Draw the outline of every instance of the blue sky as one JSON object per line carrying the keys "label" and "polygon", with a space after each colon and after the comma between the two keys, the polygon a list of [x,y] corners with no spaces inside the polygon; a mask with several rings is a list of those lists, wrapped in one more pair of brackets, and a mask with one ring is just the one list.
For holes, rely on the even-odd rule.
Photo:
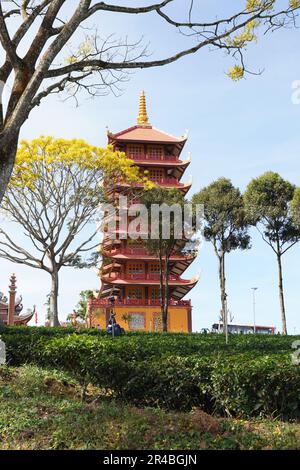
{"label": "blue sky", "polygon": [[[182,135],[187,128],[190,136],[182,157],[191,151],[192,163],[183,178],[193,177],[193,187],[189,195],[221,176],[228,177],[243,190],[251,179],[268,170],[276,171],[300,187],[299,163],[300,145],[300,105],[291,104],[292,82],[300,79],[299,42],[299,30],[287,29],[263,37],[246,52],[247,66],[255,71],[263,69],[262,76],[251,76],[237,83],[231,82],[225,74],[233,61],[222,52],[206,50],[166,67],[133,72],[118,98],[111,95],[91,100],[82,97],[78,108],[71,101],[63,102],[52,96],[32,113],[22,130],[22,137],[28,139],[44,134],[70,138],[79,137],[99,146],[106,146],[106,127],[115,132],[135,124],[140,89],[144,89],[147,96],[149,117],[152,125],[175,135]],[[257,324],[273,325],[281,329],[276,262],[273,252],[253,229],[253,247],[250,251],[231,253],[227,259],[227,274],[229,305],[236,322],[246,323],[252,321],[252,308],[251,287],[257,287]],[[220,308],[217,265],[217,260],[210,245],[205,243],[198,258],[185,274],[189,278],[201,270],[201,280],[189,296],[193,302],[193,330],[211,326],[217,319]],[[120,15],[112,21],[112,15],[104,15],[104,34],[116,30],[119,35],[126,34],[135,40],[143,34],[145,43],[149,41],[153,56],[163,56],[186,44],[187,40],[166,26],[154,14],[140,18]],[[49,279],[46,273],[0,260],[0,290],[6,291],[10,273],[17,272],[19,291],[23,295],[25,308],[37,304],[41,323],[44,319],[45,309],[43,305],[49,289]],[[299,244],[284,256],[284,272],[288,328],[290,333],[300,333],[299,296]],[[74,308],[81,290],[100,287],[94,270],[75,271],[67,267],[61,274],[59,305],[62,320]],[[202,9],[209,14],[220,11],[219,2],[211,1]]]}

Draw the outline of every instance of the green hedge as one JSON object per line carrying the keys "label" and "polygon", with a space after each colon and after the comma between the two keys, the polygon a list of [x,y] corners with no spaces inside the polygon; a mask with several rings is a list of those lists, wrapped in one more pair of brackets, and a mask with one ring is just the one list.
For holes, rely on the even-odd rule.
{"label": "green hedge", "polygon": [[248,416],[266,415],[270,415],[288,418],[299,418],[300,414],[300,367],[292,364],[290,355],[285,355],[279,358],[267,356],[245,361],[241,358],[237,357],[228,358],[213,370],[211,378],[212,394],[214,397],[217,410],[223,413]]}
{"label": "green hedge", "polygon": [[56,337],[67,336],[71,334],[97,336],[106,336],[106,332],[104,330],[92,329],[69,327],[39,327],[17,326],[8,326],[0,325],[0,335],[7,335],[30,336],[39,336]]}
{"label": "green hedge", "polygon": [[[224,335],[195,333],[191,334],[173,333],[169,334],[134,332],[127,332],[125,337],[119,338],[115,346],[124,349],[130,347],[144,352],[143,354],[159,356],[165,353],[168,354],[173,353],[180,356],[186,356],[195,353],[206,355],[211,353],[232,354],[248,352],[254,355],[277,354],[282,354],[283,350],[290,353],[292,342],[300,337],[291,336],[263,335],[230,335],[230,344],[226,345]],[[71,335],[95,337],[110,341],[111,338],[105,331],[96,329],[78,329],[71,327],[66,328],[28,327],[0,327],[0,335],[7,337],[17,335],[20,342],[24,336],[38,338],[63,337]]]}
{"label": "green hedge", "polygon": [[19,365],[29,362],[48,367],[58,368],[68,371],[83,385],[89,382],[100,387],[125,401],[141,406],[158,406],[171,409],[189,410],[194,406],[200,407],[209,412],[216,411],[223,415],[245,416],[273,415],[297,419],[300,415],[300,367],[291,363],[291,345],[296,337],[285,337],[231,336],[229,345],[226,345],[222,335],[186,335],[134,334],[113,339],[102,332],[88,331],[74,334],[74,329],[67,332],[60,328],[56,335],[51,329],[23,329],[16,335],[16,329],[8,328],[1,335],[7,346],[8,360],[11,365]]}

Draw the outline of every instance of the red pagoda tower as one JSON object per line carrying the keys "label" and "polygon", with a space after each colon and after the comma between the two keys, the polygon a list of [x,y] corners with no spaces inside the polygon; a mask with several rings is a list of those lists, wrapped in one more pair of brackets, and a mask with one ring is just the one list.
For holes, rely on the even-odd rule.
{"label": "red pagoda tower", "polygon": [[[103,243],[100,249],[103,256],[103,262],[99,272],[101,287],[97,298],[91,300],[88,305],[87,320],[89,326],[102,328],[106,327],[111,309],[110,300],[114,296],[114,309],[116,316],[116,321],[126,330],[161,331],[162,325],[160,306],[159,277],[159,263],[157,258],[146,250],[141,239],[136,240],[124,239],[120,236],[113,238],[104,233]],[[136,125],[115,134],[108,132],[108,143],[113,146],[114,150],[125,152],[143,172],[147,171],[148,179],[160,186],[167,188],[176,188],[186,194],[191,187],[191,183],[185,184],[180,181],[190,163],[190,159],[184,161],[179,158],[187,140],[186,136],[178,138],[152,127],[148,119],[144,92],[141,93],[139,113]],[[190,300],[183,300],[184,296],[194,287],[199,279],[185,280],[182,275],[195,258],[195,255],[182,255],[180,251],[175,249],[170,261],[169,289],[170,293],[168,331],[173,332],[192,332],[192,308]],[[114,194],[109,195],[111,200],[124,193],[126,185],[119,184],[114,190]]]}

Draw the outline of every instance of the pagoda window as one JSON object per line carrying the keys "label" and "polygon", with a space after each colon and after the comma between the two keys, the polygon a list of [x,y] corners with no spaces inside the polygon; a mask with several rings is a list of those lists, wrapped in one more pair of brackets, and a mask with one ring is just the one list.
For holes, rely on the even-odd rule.
{"label": "pagoda window", "polygon": [[128,243],[128,247],[130,248],[134,248],[143,247],[144,243],[142,239],[137,239],[135,240],[129,240]]}
{"label": "pagoda window", "polygon": [[150,159],[160,160],[162,159],[164,155],[164,151],[162,146],[156,146],[152,145],[147,147],[147,152]]}
{"label": "pagoda window", "polygon": [[145,329],[145,314],[143,313],[129,313],[129,328],[132,330],[141,330]]}
{"label": "pagoda window", "polygon": [[159,300],[160,298],[160,289],[156,287],[154,289],[154,286],[151,290],[151,300]]}
{"label": "pagoda window", "polygon": [[149,265],[149,272],[152,273],[159,273],[160,269],[159,264],[158,262],[153,263],[152,261]]}
{"label": "pagoda window", "polygon": [[129,287],[127,291],[127,298],[132,300],[133,299],[142,300],[144,297],[143,293],[144,295],[143,288],[141,287]]}
{"label": "pagoda window", "polygon": [[164,175],[164,170],[162,169],[151,169],[150,172],[150,180],[154,182],[159,182],[163,179]]}
{"label": "pagoda window", "polygon": [[133,159],[142,157],[144,152],[143,151],[143,146],[139,145],[129,145],[127,148],[127,155],[128,157]]}
{"label": "pagoda window", "polygon": [[137,274],[144,273],[144,263],[128,263],[127,270],[129,274]]}

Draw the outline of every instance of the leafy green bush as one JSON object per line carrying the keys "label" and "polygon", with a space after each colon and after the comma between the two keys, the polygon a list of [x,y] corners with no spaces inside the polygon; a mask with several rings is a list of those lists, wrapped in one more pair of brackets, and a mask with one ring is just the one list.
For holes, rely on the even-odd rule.
{"label": "leafy green bush", "polygon": [[0,325],[0,335],[7,335],[38,336],[57,337],[66,336],[72,334],[82,334],[94,336],[102,336],[106,335],[106,331],[96,329],[76,328],[71,326],[63,328],[61,327],[39,327],[17,326],[8,326]]}
{"label": "leafy green bush", "polygon": [[216,411],[221,414],[240,416],[276,415],[288,418],[298,418],[300,414],[300,368],[291,363],[291,345],[296,337],[268,336],[230,336],[230,345],[226,345],[223,335],[213,334],[130,334],[113,339],[104,333],[97,330],[88,330],[33,328],[5,328],[1,336],[7,347],[9,365],[20,365],[26,363],[34,363],[40,366],[61,369],[71,374],[83,385],[91,383],[127,402],[142,406],[156,406],[172,409],[189,410],[196,405],[208,412]]}
{"label": "leafy green bush", "polygon": [[300,415],[300,368],[292,364],[290,356],[282,356],[279,362],[277,358],[267,356],[252,360],[245,361],[235,357],[225,360],[220,367],[213,370],[211,378],[212,390],[216,405],[218,411],[225,412],[230,415],[248,416],[267,415],[274,415],[288,418],[291,417],[298,418]]}

